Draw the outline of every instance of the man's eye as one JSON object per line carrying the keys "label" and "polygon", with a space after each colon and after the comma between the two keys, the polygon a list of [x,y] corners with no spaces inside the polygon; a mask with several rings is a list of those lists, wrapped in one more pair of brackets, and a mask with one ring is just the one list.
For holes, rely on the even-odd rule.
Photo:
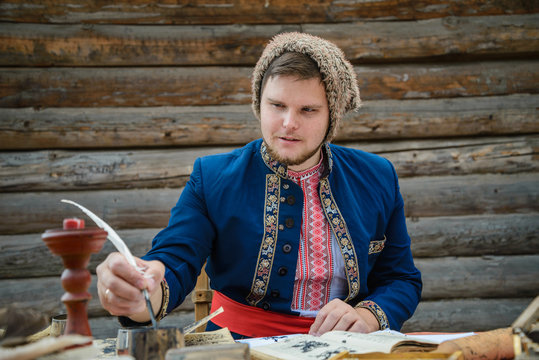
{"label": "man's eye", "polygon": [[310,112],[308,113],[312,112],[317,111],[313,108],[306,107],[304,108],[303,109],[304,112]]}
{"label": "man's eye", "polygon": [[272,103],[272,106],[279,108],[285,107],[281,104],[277,103]]}

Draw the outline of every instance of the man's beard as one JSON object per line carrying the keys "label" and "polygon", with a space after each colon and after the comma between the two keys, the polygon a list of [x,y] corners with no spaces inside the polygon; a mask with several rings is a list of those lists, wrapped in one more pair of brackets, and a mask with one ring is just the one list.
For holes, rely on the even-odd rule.
{"label": "man's beard", "polygon": [[268,154],[271,156],[272,160],[275,160],[282,164],[284,164],[288,166],[292,166],[299,165],[303,163],[319,152],[323,144],[323,142],[319,144],[319,146],[314,149],[310,152],[306,154],[300,154],[295,158],[289,158],[281,157],[277,151],[266,141],[265,141]]}

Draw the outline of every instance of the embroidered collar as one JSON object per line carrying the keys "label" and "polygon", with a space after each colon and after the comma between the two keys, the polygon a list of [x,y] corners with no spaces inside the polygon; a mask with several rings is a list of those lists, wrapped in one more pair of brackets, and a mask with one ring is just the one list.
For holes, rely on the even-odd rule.
{"label": "embroidered collar", "polygon": [[325,152],[321,151],[321,156],[320,161],[316,165],[309,169],[299,172],[294,171],[290,169],[288,169],[287,174],[288,172],[288,177],[296,182],[307,179],[316,174],[318,174],[318,179],[320,178],[324,168],[323,165],[324,157],[324,153]]}
{"label": "embroidered collar", "polygon": [[[260,152],[265,165],[278,175],[283,178],[289,178],[288,173],[287,165],[283,164],[278,161],[273,159],[270,155],[267,149],[267,146],[263,140],[260,148]],[[324,162],[322,168],[323,169],[321,177],[327,176],[331,172],[332,166],[332,157],[330,149],[329,143],[324,143],[322,147],[322,159]],[[318,168],[318,165],[315,167]]]}

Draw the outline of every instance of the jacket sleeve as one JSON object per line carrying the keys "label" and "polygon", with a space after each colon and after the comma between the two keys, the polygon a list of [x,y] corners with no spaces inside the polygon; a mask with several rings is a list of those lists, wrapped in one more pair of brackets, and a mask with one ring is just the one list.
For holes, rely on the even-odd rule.
{"label": "jacket sleeve", "polygon": [[404,322],[412,316],[419,302],[422,288],[421,274],[414,264],[410,245],[411,241],[406,228],[403,199],[400,193],[397,176],[392,164],[391,166],[395,182],[395,190],[394,203],[385,232],[386,240],[384,248],[378,257],[367,279],[369,295],[357,305],[368,308],[377,316],[382,329],[388,327],[395,330],[399,330]]}
{"label": "jacket sleeve", "polygon": [[164,305],[168,302],[166,313],[168,313],[181,304],[185,298],[193,289],[200,271],[211,251],[213,240],[215,236],[215,229],[208,215],[204,194],[201,159],[196,159],[192,173],[177,203],[172,209],[168,226],[157,234],[152,243],[152,248],[143,258],[147,260],[159,260],[165,264],[165,279],[168,286],[169,298],[163,300]]}

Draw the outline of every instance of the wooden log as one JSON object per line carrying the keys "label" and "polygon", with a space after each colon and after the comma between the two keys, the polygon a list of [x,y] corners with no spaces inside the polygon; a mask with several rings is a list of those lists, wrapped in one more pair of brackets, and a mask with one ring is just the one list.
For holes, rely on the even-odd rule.
{"label": "wooden log", "polygon": [[537,121],[539,110],[532,104],[537,103],[536,95],[519,95],[442,99],[416,100],[401,101],[397,100],[373,101],[366,101],[359,112],[346,117],[337,136],[338,141],[372,140],[377,139],[432,138],[496,135],[526,133],[535,133],[539,131]]}
{"label": "wooden log", "polygon": [[342,2],[326,0],[316,2],[301,0],[274,0],[266,3],[243,0],[227,1],[226,7],[211,0],[161,4],[144,0],[121,1],[117,0],[111,4],[88,1],[57,0],[53,1],[40,1],[38,5],[30,0],[5,0],[0,5],[0,21],[46,23],[79,23],[148,24],[232,24],[313,23],[322,23],[367,20],[413,20],[452,16],[470,16],[516,14],[539,12],[537,5],[533,3],[511,1],[500,4],[495,2],[479,0],[458,1],[450,0],[406,1],[384,0],[369,2],[359,0]]}
{"label": "wooden log", "polygon": [[513,298],[483,299],[474,298],[470,299],[462,299],[431,301],[421,301],[415,313],[403,326],[401,332],[420,332],[424,331],[441,332],[459,332],[486,331],[510,326],[511,324],[533,299],[529,298]]}
{"label": "wooden log", "polygon": [[61,25],[4,23],[0,29],[0,66],[92,66],[219,65],[254,65],[268,40],[278,33],[286,31],[303,31],[324,37],[335,42],[353,63],[376,63],[409,59],[469,59],[476,58],[528,56],[539,52],[539,29],[535,26],[539,19],[539,14],[473,17],[456,17],[415,21],[375,22],[360,22],[333,24],[277,25],[194,25],[190,26],[148,25]]}
{"label": "wooden log", "polygon": [[[61,313],[65,313],[65,307],[61,301],[61,297],[65,291],[62,287],[60,277],[60,273],[58,276],[52,277],[9,280],[0,280],[1,285],[3,290],[0,296],[0,308],[11,304],[18,307],[33,309],[49,316],[53,316]],[[91,285],[89,291],[93,298],[88,303],[88,312],[89,316],[103,316],[108,314],[101,306],[97,296],[96,279],[93,275]]]}
{"label": "wooden log", "polygon": [[[0,29],[0,65],[45,66],[155,66],[170,65],[174,66],[227,65],[254,65],[268,40],[278,33],[285,31],[300,31],[300,25],[226,25],[222,26],[200,25],[187,26],[115,25],[51,25],[10,23],[4,23]],[[28,56],[35,58],[24,60]]]}
{"label": "wooden log", "polygon": [[0,153],[0,168],[3,172],[0,176],[0,184],[7,180],[8,184],[0,185],[0,189],[20,191],[53,190],[85,190],[111,188],[115,189],[169,187],[183,187],[189,178],[194,161],[198,157],[232,150],[232,148],[190,148],[174,150],[109,151],[87,152],[52,151],[7,153]]}
{"label": "wooden log", "polygon": [[[45,245],[41,238],[41,233],[33,233],[35,234],[15,235],[8,235],[0,236],[0,279],[19,278],[31,278],[53,276],[60,274],[64,268],[60,257],[53,255]],[[124,240],[134,256],[142,257],[151,247],[151,241],[160,229],[156,228],[149,229],[123,230],[118,231],[119,236]],[[100,263],[112,252],[117,251],[110,241],[107,241],[100,252],[91,256],[88,269],[91,273],[95,274],[95,268]],[[39,266],[36,266],[36,259],[40,259]],[[94,226],[93,224],[87,223],[87,227]]]}
{"label": "wooden log", "polygon": [[[254,118],[250,106],[233,106],[183,107],[113,108],[54,108],[36,109],[30,108],[12,109],[0,108],[0,149],[9,150],[23,149],[102,148],[179,146],[220,145],[243,144],[260,137],[259,122]],[[366,101],[359,112],[350,114],[343,120],[336,141],[346,141],[463,136],[539,133],[539,111],[536,105],[539,101],[539,95],[518,94],[505,96],[419,100],[382,100]]]}
{"label": "wooden log", "polygon": [[0,194],[0,217],[5,214],[9,214],[0,225],[0,234],[40,233],[47,229],[56,228],[61,228],[63,218],[76,216],[85,219],[87,224],[94,224],[92,220],[88,218],[76,208],[70,205],[59,202],[63,199],[69,199],[83,205],[95,213],[116,230],[123,229],[162,228],[167,225],[170,214],[170,210],[176,203],[183,189],[157,189],[141,190],[70,192],[55,192],[12,194]]}
{"label": "wooden log", "polygon": [[255,118],[249,106],[233,106],[193,107],[105,108],[50,108],[38,110],[29,108],[19,109],[0,109],[0,146],[4,149],[61,148],[124,147],[196,146],[203,144],[241,144],[260,137],[259,123]]}
{"label": "wooden log", "polygon": [[[60,202],[61,199],[70,199],[86,206],[116,229],[127,229],[165,227],[168,221],[170,209],[174,206],[182,189],[138,189],[134,190],[111,190],[80,192],[0,193],[0,217],[3,221],[0,225],[0,234],[17,234],[39,232],[49,228],[58,228],[65,217],[82,214],[74,207]],[[410,217],[425,217],[511,213],[526,213],[539,211],[537,179],[536,172],[511,175],[496,175],[492,174],[480,175],[434,177],[417,177],[401,179],[400,184],[405,203],[406,214]]]}
{"label": "wooden log", "polygon": [[537,173],[532,173],[513,175],[495,175],[491,174],[483,175],[432,177],[421,177],[405,178],[400,181],[401,192],[404,199],[406,217],[421,217],[444,216],[535,212],[539,211],[539,189],[537,185]]}
{"label": "wooden log", "polygon": [[[15,191],[88,190],[169,187],[183,187],[187,182],[196,158],[212,154],[231,151],[233,147],[218,148],[212,147],[182,149],[78,152],[71,151],[8,152],[0,153],[0,191],[7,192]],[[426,176],[461,175],[491,173],[513,174],[539,171],[539,163],[536,159],[539,146],[539,135],[528,136],[493,138],[480,138],[389,142],[375,143],[351,143],[349,147],[377,153],[389,159],[394,165],[400,178],[415,176]]]}
{"label": "wooden log", "polygon": [[539,293],[539,283],[536,276],[539,272],[539,255],[517,255],[513,256],[452,257],[430,258],[415,258],[415,264],[422,274],[423,285],[422,300],[476,297],[490,298],[503,297],[533,297]]}
{"label": "wooden log", "polygon": [[426,217],[407,221],[408,231],[412,240],[412,250],[415,257],[466,256],[497,255],[539,254],[539,213],[526,214],[490,215],[443,217]]}
{"label": "wooden log", "polygon": [[122,328],[116,316],[100,316],[98,317],[93,317],[89,318],[89,322],[92,335],[93,339],[105,339],[116,338],[118,335],[118,330]]}
{"label": "wooden log", "polygon": [[[244,68],[214,67],[206,68],[158,67],[154,68],[49,68],[45,70],[38,68],[0,68],[0,80],[4,86],[0,88],[0,107],[31,107],[37,109],[52,107],[132,107],[251,104],[251,90],[249,80],[251,69]],[[508,95],[520,93],[538,93],[537,61],[509,61],[503,62],[418,65],[379,65],[355,67],[363,100],[403,100]],[[174,116],[174,109],[166,109],[158,112]]]}
{"label": "wooden log", "polygon": [[[522,255],[539,253],[539,213],[526,214],[490,215],[421,218],[413,220],[407,219],[409,233],[412,240],[412,250],[415,257],[470,256],[497,255]],[[53,276],[61,273],[63,268],[59,257],[52,255],[41,240],[41,233],[17,235],[0,235],[0,278],[27,278]],[[151,246],[151,241],[160,228],[120,230],[119,235],[124,239],[135,256],[143,256]],[[109,253],[115,250],[110,242],[107,242],[99,253],[92,255],[88,268],[93,274],[97,265],[104,260]],[[36,266],[35,259],[40,259],[40,266]]]}
{"label": "wooden log", "polygon": [[13,107],[30,106],[36,108],[54,106],[66,107],[127,106],[149,106],[231,104],[247,104],[251,99],[249,77],[253,69],[228,67],[190,68],[175,67],[137,68],[54,68],[42,69],[6,68],[0,69],[0,78],[4,84],[0,91],[0,107]]}
{"label": "wooden log", "polygon": [[[58,276],[37,278],[15,279],[0,279],[0,286],[3,290],[0,294],[0,308],[12,305],[23,308],[33,309],[49,316],[53,316],[61,313],[65,313],[65,307],[61,301],[61,297],[65,292],[61,284],[60,273]],[[109,314],[101,305],[97,293],[97,277],[93,275],[89,291],[92,297],[88,303],[88,313],[89,317],[109,316]],[[194,307],[189,294],[183,303],[178,307],[178,311],[192,311]]]}
{"label": "wooden log", "polygon": [[[354,63],[370,63],[375,59],[379,62],[422,58],[433,59],[467,59],[495,57],[512,57],[519,53],[528,54],[536,52],[539,45],[539,30],[535,25],[539,19],[535,14],[514,16],[452,17],[413,22],[410,27],[398,22],[386,22],[372,33],[371,22],[339,24],[332,29],[326,25],[315,25],[307,24],[302,26],[302,30],[308,33],[322,37],[339,45],[345,53],[348,59]],[[509,47],[500,52],[500,40]],[[350,34],[359,34],[356,38]],[[512,39],[508,41],[507,35]],[[366,38],[363,34],[369,34]]]}
{"label": "wooden log", "polygon": [[[483,174],[492,173],[505,174],[529,172],[534,172],[538,170],[537,151],[539,147],[539,136],[531,136],[526,138],[515,137],[509,138],[482,138],[451,140],[400,142],[402,146],[410,146],[409,150],[395,151],[399,144],[394,143],[382,150],[374,151],[390,160],[395,166],[399,177],[460,175]],[[376,143],[377,148],[385,143]],[[393,150],[389,151],[392,146]]]}
{"label": "wooden log", "polygon": [[[30,108],[16,109],[0,109],[0,148],[11,150],[18,149],[120,147],[198,146],[202,144],[212,145],[229,144],[243,144],[260,137],[259,122],[254,118],[250,106],[233,106],[197,107],[104,108],[91,109],[85,108],[50,108],[38,110]],[[539,100],[539,95],[518,95],[451,99],[367,101],[358,113],[353,113],[344,119],[336,140],[341,141],[440,137],[514,134],[539,132],[538,116],[539,111],[535,105]]]}

